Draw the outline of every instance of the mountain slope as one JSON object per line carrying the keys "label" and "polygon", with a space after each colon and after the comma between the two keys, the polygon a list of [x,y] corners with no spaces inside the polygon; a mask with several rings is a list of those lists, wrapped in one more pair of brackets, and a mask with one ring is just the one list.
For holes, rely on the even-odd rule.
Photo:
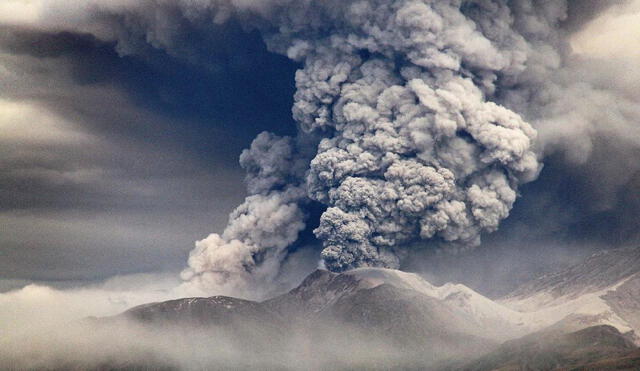
{"label": "mountain slope", "polygon": [[448,283],[438,287],[431,284],[416,274],[395,270],[375,268],[361,268],[344,273],[367,280],[373,284],[386,283],[398,287],[417,291],[440,302],[447,307],[449,312],[466,318],[482,330],[483,336],[501,340],[520,336],[535,330],[529,323],[526,315],[507,307],[488,298],[461,284]]}
{"label": "mountain slope", "polygon": [[257,303],[245,300],[221,296],[216,296],[208,298],[190,298],[173,300],[164,302],[147,304],[135,307],[125,312],[123,316],[145,323],[153,323],[168,322],[188,325],[204,325],[214,323],[227,325],[237,320],[257,322],[276,322],[278,318],[270,312],[265,310]]}
{"label": "mountain slope", "polygon": [[603,369],[637,364],[638,351],[633,342],[633,332],[640,322],[640,269],[637,265],[640,249],[619,249],[596,254],[583,263],[552,275],[548,275],[525,285],[499,301],[493,301],[461,284],[432,285],[417,275],[390,269],[372,268],[357,269],[339,274],[321,270],[314,271],[298,286],[289,292],[263,302],[256,302],[225,297],[191,298],[149,304],[133,308],[116,318],[130,320],[155,328],[170,328],[171,333],[213,329],[207,336],[226,340],[235,349],[255,355],[249,368],[263,366],[266,358],[273,369],[435,369],[446,359],[477,359],[473,362],[447,366],[449,370],[532,369]]}
{"label": "mountain slope", "polygon": [[[423,368],[428,364],[461,354],[482,354],[494,348],[502,339],[500,332],[509,326],[496,326],[500,331],[490,328],[496,324],[480,316],[476,318],[477,309],[461,309],[464,295],[468,294],[465,287],[449,288],[444,292],[416,275],[385,269],[366,269],[339,274],[318,270],[309,275],[299,286],[287,293],[261,303],[218,296],[209,298],[189,298],[149,304],[133,308],[116,318],[129,319],[152,327],[169,326],[174,331],[183,327],[196,326],[200,329],[211,328],[227,337],[236,344],[244,345],[240,339],[249,338],[268,339],[269,346],[273,347],[275,352],[308,351],[299,349],[300,344],[313,343],[313,349],[329,347],[335,351],[334,344],[344,344],[344,350],[362,346],[358,353],[367,355],[358,367],[373,368],[368,362],[381,357],[375,364],[389,362],[407,367]],[[257,345],[249,343],[249,352]],[[470,298],[480,295],[471,291]],[[489,313],[491,308],[482,311]]]}
{"label": "mountain slope", "polygon": [[483,335],[483,329],[467,318],[450,311],[447,305],[435,299],[423,295],[415,291],[395,287],[388,284],[383,284],[373,288],[360,290],[351,295],[342,297],[333,305],[321,314],[324,320],[347,324],[366,331],[377,338],[388,338],[396,345],[412,352],[424,352],[441,355],[455,355],[461,344],[465,344],[468,351],[478,352],[488,350],[497,343]]}
{"label": "mountain slope", "polygon": [[581,263],[559,272],[543,276],[522,286],[502,299],[498,300],[500,304],[523,313],[528,317],[528,322],[539,328],[557,324],[573,330],[594,325],[603,324],[614,326],[623,333],[640,332],[640,248],[624,248],[603,251],[593,255]]}
{"label": "mountain slope", "polygon": [[520,300],[545,294],[549,303],[558,298],[574,298],[587,293],[599,291],[611,287],[632,276],[640,274],[640,248],[621,248],[605,250],[594,254],[582,262],[561,271],[542,276],[521,286],[503,299],[510,300],[516,299]]}
{"label": "mountain slope", "polygon": [[460,365],[444,367],[443,370],[470,371],[511,370],[599,370],[602,368],[589,368],[595,365],[623,367],[628,364],[630,370],[638,370],[640,363],[635,362],[639,350],[635,344],[613,327],[609,326],[595,326],[570,333],[547,330],[528,335],[522,338],[506,342],[497,349],[486,355]]}

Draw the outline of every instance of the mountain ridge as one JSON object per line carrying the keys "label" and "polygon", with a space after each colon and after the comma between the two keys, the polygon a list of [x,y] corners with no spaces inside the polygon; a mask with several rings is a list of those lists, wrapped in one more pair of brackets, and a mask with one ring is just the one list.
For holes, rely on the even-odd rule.
{"label": "mountain ridge", "polygon": [[507,295],[503,296],[500,300],[507,300],[527,297],[539,292],[548,292],[553,299],[569,295],[573,296],[605,289],[635,275],[640,275],[640,247],[625,247],[627,248],[608,249],[593,254],[584,260],[565,269],[544,275],[533,280],[526,282]]}
{"label": "mountain ridge", "polygon": [[[449,283],[439,286],[432,285],[417,274],[381,268],[361,268],[341,273],[335,273],[320,269],[314,271],[292,290],[276,297],[260,302],[223,297],[176,299],[169,302],[188,307],[191,302],[225,313],[224,306],[237,306],[251,315],[257,315],[251,310],[262,312],[258,317],[277,317],[281,320],[294,317],[309,318],[320,316],[341,300],[346,300],[362,290],[369,290],[381,285],[387,284],[399,290],[410,290],[434,300],[431,306],[444,306],[453,316],[466,325],[474,335],[479,334],[488,339],[507,339],[516,338],[552,326],[563,326],[568,330],[575,330],[588,325],[610,325],[625,333],[639,332],[640,326],[640,263],[640,248],[610,249],[591,256],[583,262],[556,273],[543,276],[524,285],[501,299],[494,301],[461,284]],[[155,316],[160,318],[163,311],[159,308],[169,304],[157,303],[142,305],[124,313],[125,317],[137,314],[143,319],[155,310]],[[219,305],[213,305],[220,300],[225,302]]]}
{"label": "mountain ridge", "polygon": [[[382,268],[362,268],[340,273],[318,269],[307,276],[298,286],[286,293],[261,302],[219,296],[180,299],[135,307],[114,318],[129,319],[151,326],[195,325],[203,328],[212,327],[224,329],[223,334],[242,346],[265,346],[258,341],[268,341],[270,346],[291,347],[290,334],[294,333],[302,344],[340,343],[348,349],[350,345],[376,340],[371,349],[386,349],[386,352],[370,353],[370,349],[361,350],[367,356],[352,364],[342,359],[334,360],[333,368],[359,368],[376,369],[379,365],[394,364],[409,369],[483,370],[460,362],[443,366],[438,364],[452,358],[476,360],[478,365],[514,366],[525,359],[560,368],[594,364],[618,365],[633,362],[639,341],[635,334],[640,322],[640,281],[636,257],[640,258],[640,249],[619,249],[593,255],[583,262],[556,273],[542,277],[524,285],[502,299],[494,301],[461,284],[449,283],[436,287],[417,274]],[[611,357],[606,357],[607,345],[598,344],[599,339],[616,345]],[[562,350],[554,353],[555,346]]]}
{"label": "mountain ridge", "polygon": [[613,326],[625,333],[640,333],[640,248],[631,248],[609,249],[592,255],[583,261],[568,268],[552,274],[548,274],[526,283],[496,302],[519,312],[531,315],[536,320],[547,320],[546,326],[551,326],[562,321],[568,327],[574,329],[588,325],[604,324]]}

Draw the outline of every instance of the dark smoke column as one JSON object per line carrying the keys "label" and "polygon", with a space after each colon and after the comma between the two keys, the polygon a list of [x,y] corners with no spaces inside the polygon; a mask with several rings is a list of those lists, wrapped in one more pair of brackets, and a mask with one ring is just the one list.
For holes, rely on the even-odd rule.
{"label": "dark smoke column", "polygon": [[[335,0],[313,1],[272,0],[258,12],[268,25],[261,28],[269,48],[304,64],[296,74],[297,89],[293,111],[301,135],[322,138],[311,157],[299,156],[294,139],[261,136],[243,158],[262,158],[249,167],[248,187],[252,195],[231,216],[230,225],[221,236],[213,235],[198,244],[190,259],[185,278],[212,276],[222,284],[235,277],[274,277],[286,252],[286,246],[293,243],[304,226],[303,204],[311,198],[327,207],[314,234],[323,242],[322,257],[328,269],[340,271],[362,266],[399,267],[404,248],[421,239],[457,248],[478,245],[482,231],[493,231],[508,214],[516,198],[518,185],[536,178],[540,167],[533,149],[537,132],[514,111],[488,100],[500,78],[517,76],[525,70],[529,44],[511,27],[514,16],[504,1],[380,0],[358,1]],[[251,156],[264,141],[263,152],[261,156]],[[521,1],[518,6],[530,9],[532,2]],[[298,167],[285,164],[299,157]]]}
{"label": "dark smoke column", "polygon": [[454,246],[472,246],[479,244],[481,231],[494,231],[509,212],[516,198],[517,185],[535,178],[540,167],[532,148],[536,133],[519,115],[497,104],[486,101],[485,92],[491,91],[499,72],[513,74],[523,69],[525,41],[513,31],[496,27],[486,36],[464,12],[471,12],[478,18],[500,20],[511,15],[504,2],[480,2],[396,0],[392,1],[315,2],[308,6],[295,8],[282,21],[286,31],[268,39],[273,48],[303,62],[305,67],[295,75],[298,89],[293,112],[303,131],[325,133],[306,179],[309,197],[328,206],[315,233],[324,243],[322,256],[329,269],[339,271],[362,266],[398,267],[403,246],[419,239],[434,239]]}

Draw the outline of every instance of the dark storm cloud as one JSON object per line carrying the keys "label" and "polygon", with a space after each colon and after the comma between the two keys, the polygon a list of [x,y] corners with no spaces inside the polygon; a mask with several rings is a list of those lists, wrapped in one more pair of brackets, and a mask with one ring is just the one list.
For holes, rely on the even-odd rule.
{"label": "dark storm cloud", "polygon": [[[0,41],[0,47],[13,56],[31,56],[32,69],[20,72],[30,74],[41,72],[38,81],[48,78],[67,86],[115,86],[131,99],[133,104],[170,118],[188,119],[199,124],[186,133],[211,134],[215,130],[221,134],[238,127],[239,140],[230,135],[225,142],[234,139],[237,153],[259,130],[267,129],[284,134],[293,133],[290,111],[294,86],[292,76],[297,65],[283,57],[269,53],[257,35],[244,33],[233,27],[224,34],[222,40],[200,41],[195,31],[185,31],[192,39],[181,44],[181,48],[190,52],[175,52],[171,55],[148,46],[133,55],[118,55],[115,42],[101,41],[88,34],[23,29],[4,26]],[[93,124],[115,134],[117,128],[122,131],[122,136],[135,135],[147,135],[140,126],[104,119]],[[6,95],[15,91],[17,97],[30,98],[43,87],[34,84],[24,84],[28,92],[12,85]],[[182,131],[180,125],[172,125],[178,136]],[[199,60],[195,65],[190,54],[196,53]],[[230,48],[238,48],[237,54],[231,54]],[[47,76],[42,76],[42,68],[48,69]],[[81,108],[70,106],[77,112]],[[67,72],[60,75],[57,69]],[[57,105],[63,102],[51,101]]]}
{"label": "dark storm cloud", "polygon": [[[3,131],[0,135],[0,217],[2,221],[0,274],[3,278],[56,279],[94,279],[120,273],[181,268],[195,240],[225,222],[227,214],[243,195],[237,161],[240,152],[260,130],[290,132],[293,63],[267,53],[264,44],[254,35],[241,33],[242,39],[229,40],[243,45],[239,56],[211,52],[200,44],[202,62],[197,66],[188,58],[149,48],[135,55],[119,56],[113,42],[102,41],[89,34],[70,31],[51,31],[26,27],[0,26],[0,108]],[[208,68],[201,68],[207,57],[212,58]],[[261,69],[250,68],[259,62]]]}

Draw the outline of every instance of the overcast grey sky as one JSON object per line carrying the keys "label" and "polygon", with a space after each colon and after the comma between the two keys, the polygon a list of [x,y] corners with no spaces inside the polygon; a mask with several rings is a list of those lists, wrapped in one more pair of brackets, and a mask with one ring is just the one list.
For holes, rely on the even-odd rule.
{"label": "overcast grey sky", "polygon": [[[283,57],[268,54],[259,38],[230,27],[223,39],[223,47],[231,49],[210,53],[207,67],[157,50],[128,57],[119,56],[113,43],[101,41],[90,35],[71,31],[44,30],[37,24],[21,22],[23,1],[10,1],[1,3],[0,30],[0,280],[95,280],[121,274],[170,270],[177,273],[185,266],[188,253],[198,239],[224,227],[228,214],[244,197],[243,175],[237,163],[238,156],[257,133],[265,129],[287,133],[292,130],[290,111],[295,65]],[[221,41],[203,41],[202,50]],[[262,69],[255,70],[252,66],[259,63]]]}

